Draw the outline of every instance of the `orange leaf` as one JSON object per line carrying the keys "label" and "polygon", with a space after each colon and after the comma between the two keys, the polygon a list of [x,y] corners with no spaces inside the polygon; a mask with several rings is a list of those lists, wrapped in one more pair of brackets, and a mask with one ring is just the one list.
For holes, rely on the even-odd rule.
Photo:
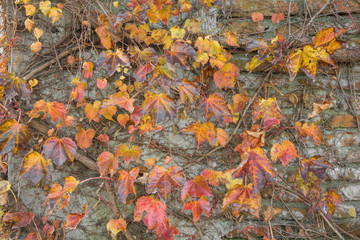
{"label": "orange leaf", "polygon": [[34,219],[35,215],[33,212],[14,212],[12,213],[6,212],[2,218],[2,221],[7,224],[12,223],[12,229],[20,228],[25,226],[31,223],[32,220]]}
{"label": "orange leaf", "polygon": [[279,125],[280,121],[283,117],[283,115],[280,110],[277,104],[275,96],[274,98],[262,99],[258,102],[255,104],[253,112],[253,120],[256,121],[261,118],[264,120],[264,125],[266,129],[271,127],[274,125]]}
{"label": "orange leaf", "polygon": [[105,99],[103,102],[102,107],[105,108],[115,105],[116,105],[125,109],[131,113],[134,111],[134,107],[133,105],[135,101],[135,99],[131,98],[130,97],[128,93],[124,92],[119,92],[107,97],[110,99]]}
{"label": "orange leaf", "polygon": [[292,52],[291,52],[288,57],[286,64],[286,66],[290,74],[290,81],[293,81],[295,78],[298,72],[301,67],[302,63],[302,50],[297,50]]}
{"label": "orange leaf", "polygon": [[322,133],[319,127],[313,123],[309,126],[308,127],[308,123],[304,123],[302,127],[300,122],[296,122],[295,125],[295,129],[297,130],[298,138],[301,138],[309,136],[314,142],[317,146],[318,145],[323,143],[323,138]]}
{"label": "orange leaf", "polygon": [[240,211],[248,211],[253,215],[259,218],[259,214],[261,205],[261,197],[259,193],[255,193],[253,189],[253,185],[251,184],[246,185],[248,186],[240,185],[236,185],[228,192],[224,198],[223,203],[223,208],[222,206],[223,211],[227,208],[229,204],[232,204],[233,212],[233,213],[237,218],[240,214]]}
{"label": "orange leaf", "polygon": [[74,230],[80,222],[86,215],[85,213],[69,213],[66,218],[64,225],[64,229]]}
{"label": "orange leaf", "polygon": [[130,61],[128,57],[122,50],[118,49],[117,50],[116,52],[109,51],[103,52],[99,55],[97,63],[97,67],[100,68],[104,65],[106,66],[107,70],[109,76],[113,75],[116,70],[116,69],[120,63],[123,66],[130,67]]}
{"label": "orange leaf", "polygon": [[141,154],[141,151],[139,147],[134,145],[130,149],[127,145],[123,144],[117,147],[115,156],[117,157],[122,156],[127,163],[129,164],[129,161],[130,163],[132,156],[136,161],[136,162],[138,161]]}
{"label": "orange leaf", "polygon": [[101,26],[97,28],[96,27],[96,32],[100,39],[101,43],[107,50],[111,49],[113,44],[112,45],[112,40],[110,32],[108,31],[106,26]]}
{"label": "orange leaf", "polygon": [[312,102],[313,106],[313,110],[312,113],[307,117],[310,118],[311,118],[317,115],[323,111],[329,108],[330,107],[330,103],[326,100],[323,104],[313,103]]}
{"label": "orange leaf", "polygon": [[343,204],[344,202],[341,196],[334,191],[333,190],[329,190],[331,191],[326,192],[321,200],[317,205],[317,208],[324,212],[325,212],[325,214],[333,215],[335,209],[340,209],[338,210],[342,211]]}
{"label": "orange leaf", "polygon": [[237,169],[233,174],[233,178],[241,178],[250,175],[252,180],[254,192],[257,193],[262,189],[264,182],[264,178],[270,181],[275,177],[275,171],[273,166],[264,153],[263,149],[259,148],[255,148],[250,151],[248,159],[241,163]]}
{"label": "orange leaf", "polygon": [[251,15],[252,20],[255,22],[262,22],[264,19],[264,17],[262,13],[258,12],[253,12]]}
{"label": "orange leaf", "polygon": [[91,146],[92,144],[92,140],[95,135],[95,131],[92,129],[91,128],[86,130],[82,128],[79,132],[78,131],[75,137],[77,142],[78,147],[82,149],[85,149]]}
{"label": "orange leaf", "polygon": [[35,42],[30,45],[30,49],[35,53],[38,53],[42,48],[42,43],[38,41],[36,42]]}
{"label": "orange leaf", "polygon": [[86,116],[89,120],[89,124],[92,121],[99,122],[98,113],[99,113],[99,109],[101,105],[101,102],[97,100],[93,103],[95,104],[88,103],[86,104],[84,112]]}
{"label": "orange leaf", "polygon": [[127,197],[129,193],[131,193],[135,195],[136,198],[136,192],[135,190],[134,183],[138,175],[139,171],[137,168],[133,168],[130,172],[128,172],[124,170],[120,170],[119,173],[119,177],[116,181],[116,192],[119,199],[121,203],[126,204]]}
{"label": "orange leaf", "polygon": [[282,13],[278,13],[280,14],[273,14],[271,18],[271,19],[273,23],[273,24],[280,23],[283,19],[284,21],[284,14]]}
{"label": "orange leaf", "polygon": [[126,127],[126,123],[130,120],[130,118],[128,114],[119,114],[117,117],[117,121],[119,124],[125,128]]}
{"label": "orange leaf", "polygon": [[21,78],[13,76],[12,74],[5,72],[1,72],[0,75],[0,86],[4,88],[3,91],[4,91],[5,99],[3,100],[11,100],[16,96],[17,96],[21,99],[28,100],[30,99],[31,88],[29,84]]}
{"label": "orange leaf", "polygon": [[53,19],[52,20],[52,22],[53,24],[61,18],[63,14],[62,11],[62,9],[56,7],[52,7],[49,12],[49,18]]}
{"label": "orange leaf", "polygon": [[348,29],[340,29],[332,27],[328,28],[325,28],[320,30],[317,34],[313,42],[314,46],[317,47],[325,45],[329,43],[335,39],[338,36],[347,30]]}
{"label": "orange leaf", "polygon": [[47,175],[52,173],[53,169],[52,165],[51,160],[47,160],[41,155],[37,152],[33,152],[28,154],[24,157],[24,158],[22,166],[20,170],[19,176],[28,177],[29,177],[32,182],[37,185],[44,175]]}
{"label": "orange leaf", "polygon": [[185,104],[187,99],[188,99],[191,104],[194,104],[195,102],[195,98],[199,96],[199,89],[198,91],[199,85],[198,87],[197,83],[191,81],[185,78],[182,80],[182,84],[179,86],[178,87],[180,95],[180,99],[181,103]]}
{"label": "orange leaf", "polygon": [[68,138],[61,138],[61,139],[54,137],[50,137],[52,138],[47,139],[45,143],[44,142],[43,151],[44,157],[47,159],[51,159],[57,166],[61,166],[64,163],[69,159],[73,162],[74,157],[73,157],[76,152],[77,147],[75,143],[72,139]]}
{"label": "orange leaf", "polygon": [[235,65],[231,63],[226,63],[221,69],[220,71],[215,72],[214,77],[214,81],[217,87],[221,89],[222,88],[233,88],[235,84],[235,78],[239,77],[240,76],[238,67]]}
{"label": "orange leaf", "polygon": [[147,229],[152,229],[157,225],[163,226],[165,229],[167,220],[166,211],[166,204],[165,204],[159,200],[155,199],[154,199],[153,195],[150,196],[143,196],[141,197],[137,200],[134,212],[134,221],[137,222],[141,220],[142,218],[143,212],[146,211],[146,214],[143,220],[144,224],[149,228]]}
{"label": "orange leaf", "polygon": [[234,31],[230,31],[225,34],[226,38],[226,43],[230,45],[230,46],[239,47],[238,43],[237,42],[237,37],[236,33],[232,32]]}
{"label": "orange leaf", "polygon": [[288,165],[292,158],[293,159],[297,157],[298,157],[296,149],[292,142],[291,142],[287,140],[283,141],[281,145],[277,143],[274,144],[271,149],[271,158],[274,163],[276,163],[277,159],[278,158],[279,158],[283,165],[286,166]]}
{"label": "orange leaf", "polygon": [[107,226],[107,230],[110,235],[113,239],[116,239],[116,235],[121,231],[126,231],[127,225],[126,220],[122,218],[118,218],[120,219],[112,219],[108,222],[106,226]]}
{"label": "orange leaf", "polygon": [[147,91],[145,95],[145,99],[142,105],[143,110],[143,114],[147,114],[151,113],[155,121],[155,124],[157,124],[164,121],[165,117],[169,117],[172,121],[175,115],[175,104],[173,99],[164,93],[160,93],[158,96],[158,94]]}
{"label": "orange leaf", "polygon": [[93,63],[90,61],[86,62],[84,62],[83,65],[83,70],[84,68],[83,73],[85,78],[89,78],[92,77],[93,73]]}
{"label": "orange leaf", "polygon": [[275,217],[275,216],[280,214],[282,211],[282,209],[280,208],[274,208],[271,206],[269,206],[264,213],[264,219],[265,221],[269,221]]}
{"label": "orange leaf", "polygon": [[217,142],[220,146],[225,147],[227,143],[228,139],[228,136],[226,132],[222,128],[218,128],[216,129],[217,137]]}
{"label": "orange leaf", "polygon": [[99,170],[101,175],[103,176],[106,172],[107,174],[107,170],[109,170],[110,176],[113,177],[118,168],[118,161],[112,153],[108,152],[102,152],[97,158]]}
{"label": "orange leaf", "polygon": [[219,186],[219,183],[223,178],[224,173],[220,171],[209,170],[207,168],[202,171],[201,176],[206,180],[208,180],[210,185],[215,186]]}
{"label": "orange leaf", "polygon": [[24,240],[40,240],[40,238],[38,234],[36,233],[29,233]]}
{"label": "orange leaf", "polygon": [[182,129],[182,131],[195,133],[195,135],[197,143],[197,148],[199,148],[203,145],[208,141],[211,146],[214,146],[216,142],[217,137],[214,126],[211,122],[206,122],[202,124],[198,121],[198,122],[188,126]]}
{"label": "orange leaf", "polygon": [[195,176],[195,178],[193,179],[187,180],[187,182],[181,190],[181,200],[184,201],[190,196],[194,198],[199,198],[203,196],[213,196],[211,193],[211,191],[205,179],[201,176]]}
{"label": "orange leaf", "polygon": [[171,47],[171,51],[167,50],[165,50],[165,58],[167,61],[171,69],[174,70],[175,68],[175,64],[178,63],[180,67],[186,70],[190,70],[190,68],[186,60],[189,57],[195,59],[197,58],[197,54],[193,47],[190,45],[184,42],[180,41],[176,41]]}
{"label": "orange leaf", "polygon": [[11,152],[12,150],[14,154],[17,154],[19,150],[20,150],[25,147],[25,146],[29,140],[31,135],[31,132],[29,128],[25,125],[18,123],[15,119],[11,119],[5,121],[1,123],[0,128],[0,154],[2,155]]}
{"label": "orange leaf", "polygon": [[208,218],[210,217],[210,208],[211,210],[210,204],[208,200],[205,196],[203,196],[197,201],[192,201],[185,203],[182,209],[182,211],[188,210],[192,210],[193,217],[193,221],[197,223],[200,218],[201,213],[204,211]]}
{"label": "orange leaf", "polygon": [[182,168],[175,166],[169,167],[168,170],[161,166],[155,165],[150,171],[147,178],[146,185],[146,192],[149,194],[156,192],[159,192],[160,196],[166,200],[174,187],[178,189],[183,186],[185,182],[185,178],[183,176],[182,172]]}
{"label": "orange leaf", "polygon": [[205,99],[201,102],[200,106],[205,109],[204,116],[208,121],[211,115],[208,113],[210,112],[215,115],[215,116],[220,124],[224,121],[224,117],[232,115],[231,114],[230,110],[228,107],[226,101],[220,93],[212,93],[209,97]]}

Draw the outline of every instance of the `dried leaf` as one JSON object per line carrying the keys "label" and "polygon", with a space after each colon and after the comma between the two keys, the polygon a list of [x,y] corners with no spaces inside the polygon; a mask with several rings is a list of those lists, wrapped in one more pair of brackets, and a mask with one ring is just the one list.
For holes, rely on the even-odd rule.
{"label": "dried leaf", "polygon": [[323,138],[322,133],[319,127],[313,123],[309,126],[308,123],[304,123],[302,127],[300,122],[296,122],[295,125],[295,129],[297,130],[298,138],[301,138],[309,136],[314,142],[317,146],[318,145],[323,143]]}
{"label": "dried leaf", "polygon": [[330,101],[329,103],[326,99],[323,104],[313,103],[312,102],[313,106],[313,110],[312,113],[307,117],[310,118],[311,118],[317,115],[323,111],[329,108],[330,106]]}
{"label": "dried leaf", "polygon": [[108,152],[102,152],[98,157],[97,159],[99,171],[101,175],[105,175],[106,172],[109,171],[111,178],[115,174],[118,168],[118,161],[112,153]]}
{"label": "dried leaf", "polygon": [[0,154],[2,155],[11,152],[12,150],[14,154],[17,154],[21,149],[25,147],[25,146],[29,140],[31,135],[31,132],[29,128],[25,125],[18,123],[15,119],[11,119],[5,121],[1,123],[0,128]]}
{"label": "dried leaf", "polygon": [[274,163],[276,163],[277,159],[279,158],[283,165],[286,166],[288,165],[291,160],[297,157],[299,157],[297,153],[297,151],[295,147],[291,141],[286,140],[284,141],[283,141],[281,145],[277,143],[274,144],[271,149],[271,158]]}
{"label": "dried leaf", "polygon": [[85,213],[69,213],[66,218],[64,225],[64,229],[75,230],[77,226],[80,222],[86,215]]}
{"label": "dried leaf", "polygon": [[24,158],[22,166],[20,170],[19,176],[25,177],[29,177],[32,182],[37,185],[44,175],[48,175],[52,173],[53,169],[51,160],[45,158],[37,152],[34,151],[34,152],[27,154]]}
{"label": "dried leaf", "polygon": [[61,166],[64,163],[69,159],[73,162],[74,157],[73,157],[76,152],[77,148],[76,144],[75,143],[72,139],[68,138],[61,138],[61,139],[54,137],[50,137],[52,138],[47,139],[45,143],[44,142],[43,151],[44,157],[47,159],[51,159],[57,166]]}
{"label": "dried leaf", "polygon": [[211,191],[205,179],[201,176],[195,176],[195,178],[193,179],[187,180],[187,182],[183,187],[181,190],[181,200],[184,201],[190,196],[194,198],[199,198],[203,196],[212,196]]}

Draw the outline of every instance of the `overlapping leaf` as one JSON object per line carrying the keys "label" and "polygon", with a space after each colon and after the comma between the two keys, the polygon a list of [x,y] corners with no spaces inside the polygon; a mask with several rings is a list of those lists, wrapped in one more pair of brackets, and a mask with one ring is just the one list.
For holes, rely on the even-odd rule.
{"label": "overlapping leaf", "polygon": [[240,164],[241,167],[233,173],[233,177],[238,178],[244,177],[250,175],[253,185],[253,190],[256,194],[262,189],[264,182],[265,178],[270,181],[275,177],[275,171],[273,166],[264,153],[263,149],[259,148],[255,148],[248,152],[249,156],[245,163]]}
{"label": "overlapping leaf", "polygon": [[62,138],[60,139],[56,137],[52,137],[48,139],[47,139],[45,143],[44,142],[43,151],[44,156],[46,159],[50,159],[58,166],[60,166],[68,160],[70,159],[72,162],[74,158],[74,154],[76,153],[77,147],[75,143],[72,139],[68,138]]}
{"label": "overlapping leaf", "polygon": [[97,64],[98,69],[105,65],[109,76],[113,75],[119,65],[130,67],[130,61],[128,57],[122,50],[118,49],[117,48],[116,52],[108,51],[103,52],[99,55],[98,59]]}
{"label": "overlapping leaf", "polygon": [[122,156],[127,163],[128,163],[128,165],[132,158],[133,157],[136,161],[137,162],[141,154],[141,151],[139,147],[134,145],[130,148],[125,144],[123,144],[117,147],[115,156],[117,157]]}
{"label": "overlapping leaf", "polygon": [[301,138],[309,136],[314,142],[317,146],[318,145],[323,143],[323,138],[322,133],[319,127],[313,123],[309,126],[307,122],[303,124],[303,126],[302,127],[300,122],[296,122],[295,125],[295,129],[297,130],[298,138]]}
{"label": "overlapping leaf", "polygon": [[106,152],[102,152],[97,159],[98,164],[97,164],[101,175],[103,175],[109,171],[111,178],[114,175],[118,168],[118,161],[112,153],[108,152],[104,151]]}
{"label": "overlapping leaf", "polygon": [[190,196],[194,198],[200,198],[203,196],[212,196],[211,191],[205,179],[201,176],[195,176],[195,178],[193,179],[187,180],[187,182],[183,187],[181,191],[181,200],[184,201]]}
{"label": "overlapping leaf", "polygon": [[335,210],[336,209],[340,209],[338,210],[342,211],[342,207],[344,202],[341,196],[334,191],[333,190],[329,190],[331,191],[326,192],[321,200],[317,205],[317,208],[326,213],[324,214],[328,214],[332,216]]}
{"label": "overlapping leaf", "polygon": [[193,215],[193,221],[197,223],[200,218],[200,214],[201,215],[203,211],[207,216],[209,219],[210,215],[210,204],[208,200],[205,196],[202,196],[199,200],[195,201],[186,202],[183,207],[182,210],[183,211],[187,210],[191,210]]}
{"label": "overlapping leaf", "polygon": [[214,146],[216,142],[217,138],[216,132],[213,123],[209,122],[206,122],[202,124],[199,121],[186,127],[181,130],[184,132],[191,132],[195,134],[196,139],[197,143],[197,147],[199,148],[207,142],[212,146]]}
{"label": "overlapping leaf", "polygon": [[240,211],[248,211],[253,215],[259,218],[259,214],[261,206],[261,197],[259,193],[254,191],[253,186],[252,184],[249,184],[245,186],[243,185],[236,185],[228,192],[224,198],[222,207],[223,211],[227,208],[229,204],[232,204],[233,212],[234,216],[237,217],[240,215]]}
{"label": "overlapping leaf", "polygon": [[10,100],[14,98],[14,97],[19,95],[20,99],[29,100],[30,98],[31,89],[29,84],[25,81],[18,77],[16,77],[9,73],[5,72],[1,72],[0,75],[0,86],[4,88],[4,92],[5,98]]}
{"label": "overlapping leaf", "polygon": [[107,226],[107,230],[109,234],[110,234],[113,239],[116,239],[116,235],[121,231],[126,231],[127,225],[126,220],[122,218],[118,218],[120,219],[112,219],[108,222],[106,226]]}
{"label": "overlapping leaf", "polygon": [[31,223],[35,216],[36,215],[32,212],[11,212],[13,213],[7,212],[7,213],[6,212],[2,218],[2,220],[3,222],[9,224],[11,223],[12,224],[12,228],[14,229],[23,227]]}
{"label": "overlapping leaf", "polygon": [[74,230],[80,222],[86,215],[85,213],[69,213],[66,218],[65,221],[64,225],[64,229]]}
{"label": "overlapping leaf", "polygon": [[29,128],[25,125],[18,123],[15,119],[11,119],[3,122],[0,126],[0,154],[5,154],[11,152],[12,150],[14,154],[17,154],[21,149],[25,147],[30,138],[31,132]]}
{"label": "overlapping leaf", "polygon": [[191,104],[194,105],[195,101],[195,98],[199,96],[199,85],[185,78],[182,81],[181,85],[179,86],[178,87],[180,95],[180,101],[185,104],[187,99],[188,99]]}
{"label": "overlapping leaf", "polygon": [[295,147],[291,141],[286,140],[284,141],[283,141],[281,145],[277,143],[274,144],[271,149],[271,157],[272,161],[276,163],[277,159],[279,158],[283,165],[286,166],[288,165],[291,160],[297,157],[299,157],[297,153],[297,151]]}
{"label": "overlapping leaf", "polygon": [[169,167],[168,170],[161,166],[155,165],[150,171],[147,178],[146,185],[146,190],[148,194],[154,193],[158,191],[161,197],[162,197],[166,200],[169,195],[173,189],[180,189],[185,183],[185,179],[182,173],[182,168],[175,166]]}
{"label": "overlapping leaf", "polygon": [[175,114],[175,107],[176,107],[173,99],[169,96],[164,93],[157,94],[149,91],[145,93],[145,99],[142,105],[143,110],[143,114],[152,114],[156,124],[158,124],[162,122],[167,117],[168,117],[172,120],[174,118]]}
{"label": "overlapping leaf", "polygon": [[133,105],[135,101],[135,99],[131,98],[128,93],[124,92],[117,92],[117,93],[110,95],[107,100],[106,98],[103,102],[102,106],[103,108],[107,108],[115,105],[121,107],[125,109],[131,113],[134,111],[134,107]]}
{"label": "overlapping leaf", "polygon": [[224,119],[224,117],[232,115],[231,114],[231,113],[226,101],[223,96],[219,93],[213,93],[207,98],[206,98],[202,101],[200,105],[204,110],[204,116],[208,121],[210,118],[211,114],[214,114],[217,119],[219,123],[223,123]]}
{"label": "overlapping leaf", "polygon": [[181,41],[177,41],[171,46],[171,50],[166,50],[165,53],[165,57],[170,67],[170,68],[174,69],[175,68],[175,64],[178,63],[180,67],[186,70],[190,70],[190,68],[186,61],[187,57],[189,57],[195,59],[197,58],[197,54],[193,47],[186,43]]}
{"label": "overlapping leaf", "polygon": [[275,96],[274,98],[262,99],[254,105],[253,116],[253,120],[256,121],[260,118],[264,120],[264,126],[265,128],[269,128],[274,125],[279,125],[280,121],[283,117],[283,115],[280,110],[277,104]]}
{"label": "overlapping leaf", "polygon": [[303,179],[306,180],[309,178],[308,176],[310,172],[315,175],[318,179],[323,180],[325,179],[327,169],[334,169],[332,164],[327,161],[324,156],[322,156],[317,155],[310,158],[303,158],[300,162],[300,172]]}
{"label": "overlapping leaf", "polygon": [[141,197],[137,200],[134,212],[134,220],[135,222],[139,222],[142,218],[143,213],[145,210],[146,214],[143,220],[144,224],[149,228],[147,229],[153,229],[157,224],[160,227],[166,228],[167,217],[166,214],[166,204],[165,204],[161,201],[157,199],[156,198],[155,200],[153,195],[149,196],[143,196]]}
{"label": "overlapping leaf", "polygon": [[51,174],[53,170],[52,163],[50,159],[46,159],[41,155],[37,152],[33,152],[28,154],[24,157],[24,158],[22,166],[20,170],[19,176],[28,177],[29,177],[32,182],[37,185],[44,175],[46,175]]}
{"label": "overlapping leaf", "polygon": [[235,65],[231,63],[226,63],[219,71],[215,72],[214,77],[214,81],[217,87],[221,89],[222,88],[232,88],[234,87],[236,78],[240,76],[238,67]]}

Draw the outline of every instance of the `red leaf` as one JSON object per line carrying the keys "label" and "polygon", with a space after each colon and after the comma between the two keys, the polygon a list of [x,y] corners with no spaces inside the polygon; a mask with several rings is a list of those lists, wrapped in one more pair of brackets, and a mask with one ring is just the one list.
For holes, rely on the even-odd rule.
{"label": "red leaf", "polygon": [[167,217],[166,214],[166,204],[162,203],[160,200],[154,199],[153,195],[149,196],[145,196],[141,197],[137,200],[134,212],[134,221],[137,222],[141,220],[142,218],[143,212],[146,211],[146,215],[143,220],[144,224],[149,228],[147,229],[153,229],[157,224],[158,226],[166,228]]}
{"label": "red leaf", "polygon": [[104,78],[97,78],[97,87],[101,90],[105,89],[107,85],[107,80]]}
{"label": "red leaf", "polygon": [[158,191],[161,197],[162,197],[166,200],[173,188],[179,189],[183,186],[185,182],[185,178],[183,176],[182,172],[182,168],[175,166],[169,167],[168,171],[162,166],[155,165],[150,171],[147,178],[146,185],[146,191],[149,195]]}
{"label": "red leaf", "polygon": [[141,65],[139,66],[135,72],[135,77],[138,82],[142,82],[145,81],[146,75],[154,70],[155,67],[151,64],[149,63],[145,63],[147,64]]}
{"label": "red leaf", "polygon": [[197,54],[193,47],[186,43],[181,41],[176,41],[171,47],[171,51],[167,50],[165,50],[165,57],[168,63],[171,67],[173,69],[175,68],[175,64],[178,63],[180,67],[186,70],[190,70],[190,68],[186,61],[186,58],[189,57],[195,59],[197,58]]}
{"label": "red leaf", "polygon": [[263,182],[265,177],[270,181],[275,177],[275,173],[274,168],[272,164],[268,159],[264,153],[263,149],[259,148],[254,148],[249,153],[249,157],[246,161],[241,163],[239,167],[233,174],[234,178],[244,177],[250,174],[254,188],[253,186],[255,194],[261,190],[263,186]]}
{"label": "red leaf", "polygon": [[222,88],[233,88],[235,84],[235,78],[239,77],[240,76],[238,67],[235,65],[231,63],[226,63],[221,69],[220,71],[215,72],[214,76],[214,80],[217,87],[221,89]]}
{"label": "red leaf", "polygon": [[151,113],[155,121],[155,124],[159,124],[161,122],[167,117],[169,117],[172,121],[175,115],[175,104],[172,98],[165,94],[166,93],[157,94],[147,91],[145,95],[145,99],[142,105],[143,110],[143,114],[147,114]]}
{"label": "red leaf", "polygon": [[287,140],[283,141],[281,145],[277,143],[274,144],[271,149],[271,157],[272,161],[276,163],[277,159],[278,158],[279,158],[283,165],[286,166],[288,165],[291,160],[297,157],[299,157],[296,149],[292,142],[291,142]]}
{"label": "red leaf", "polygon": [[106,172],[107,174],[107,170],[109,170],[110,176],[113,177],[118,168],[118,161],[112,153],[108,152],[102,152],[97,159],[98,163],[98,167],[101,175],[103,176]]}
{"label": "red leaf", "polygon": [[117,68],[120,64],[124,66],[130,67],[130,61],[128,57],[121,49],[117,49],[117,51],[115,52],[109,51],[103,52],[99,55],[97,63],[97,67],[100,68],[104,65],[105,65],[107,69],[108,75],[113,75]]}
{"label": "red leaf", "polygon": [[37,233],[29,233],[24,240],[39,240],[40,239]]}
{"label": "red leaf", "polygon": [[210,185],[215,186],[219,186],[219,182],[223,179],[224,175],[224,173],[220,171],[216,171],[207,169],[204,169],[201,174],[202,177],[206,180],[208,180]]}
{"label": "red leaf", "polygon": [[76,229],[77,226],[80,222],[86,215],[85,213],[69,213],[66,218],[64,225],[64,228],[67,229],[72,230]]}
{"label": "red leaf", "polygon": [[184,187],[182,188],[181,193],[181,200],[184,201],[190,196],[194,198],[199,198],[203,196],[212,196],[211,191],[205,179],[201,176],[195,176],[195,178],[193,179],[188,180]]}
{"label": "red leaf", "polygon": [[119,199],[122,203],[126,204],[126,200],[129,193],[131,193],[135,195],[136,198],[136,192],[135,190],[134,183],[138,175],[139,171],[137,168],[133,168],[130,172],[128,172],[124,170],[120,170],[119,173],[119,177],[116,182],[116,192]]}
{"label": "red leaf", "polygon": [[237,218],[240,214],[240,211],[244,211],[242,210],[248,211],[253,215],[259,218],[259,214],[261,206],[261,197],[259,193],[255,193],[253,189],[252,184],[248,184],[247,186],[241,185],[236,185],[228,192],[224,198],[223,205],[223,211],[226,209],[229,204],[233,204],[233,213]]}
{"label": "red leaf", "polygon": [[273,24],[280,23],[283,19],[284,21],[284,14],[282,13],[278,13],[280,14],[273,14],[271,18],[271,19],[273,23]]}
{"label": "red leaf", "polygon": [[51,159],[57,166],[61,166],[64,163],[69,159],[73,162],[73,157],[76,152],[77,147],[75,143],[72,139],[68,138],[61,138],[61,139],[54,137],[50,137],[52,138],[47,139],[45,143],[44,142],[43,151],[44,157],[47,159]]}
{"label": "red leaf", "polygon": [[135,99],[131,98],[130,97],[128,93],[124,92],[118,92],[118,93],[111,95],[110,95],[107,100],[106,98],[103,102],[102,106],[103,108],[107,108],[111,106],[116,105],[125,109],[131,113],[134,111],[134,107],[133,105],[135,101]]}
{"label": "red leaf", "polygon": [[264,17],[262,13],[258,12],[253,12],[251,15],[252,20],[255,22],[262,22],[264,19]]}
{"label": "red leaf", "polygon": [[6,212],[2,218],[2,221],[8,224],[12,223],[13,224],[12,229],[20,228],[25,226],[31,223],[32,220],[34,219],[35,215],[33,212],[17,212],[11,213],[7,212],[7,214]]}
{"label": "red leaf", "polygon": [[33,183],[37,185],[44,175],[47,175],[52,173],[53,169],[52,165],[51,160],[47,160],[37,152],[34,152],[27,154],[24,158],[22,166],[20,170],[19,176],[28,177],[30,178]]}
{"label": "red leaf", "polygon": [[210,217],[210,204],[208,200],[205,196],[203,196],[197,201],[191,201],[184,204],[182,211],[188,210],[192,210],[193,217],[193,221],[197,223],[200,218],[201,213],[204,211],[208,218]]}
{"label": "red leaf", "polygon": [[88,78],[92,77],[93,73],[93,63],[90,61],[86,62],[83,63],[83,68],[84,70],[83,71],[84,77],[88,79]]}
{"label": "red leaf", "polygon": [[278,125],[283,117],[283,115],[280,110],[277,104],[275,96],[274,98],[262,99],[254,105],[253,116],[253,120],[256,121],[261,118],[264,120],[264,124],[266,129],[271,127],[274,125]]}
{"label": "red leaf", "polygon": [[204,115],[207,120],[209,120],[210,116],[209,112],[215,115],[220,124],[224,121],[224,116],[230,116],[231,114],[230,110],[227,105],[226,101],[220,93],[214,93],[209,96],[209,97],[204,99],[201,103],[200,106],[205,109]]}

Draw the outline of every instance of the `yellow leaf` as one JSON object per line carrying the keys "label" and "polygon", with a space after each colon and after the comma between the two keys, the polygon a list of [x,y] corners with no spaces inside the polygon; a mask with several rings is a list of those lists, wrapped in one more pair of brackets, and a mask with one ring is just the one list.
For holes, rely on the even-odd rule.
{"label": "yellow leaf", "polygon": [[62,14],[62,10],[56,7],[52,7],[49,12],[49,16],[52,20],[52,22],[53,24],[61,18]]}
{"label": "yellow leaf", "polygon": [[35,87],[38,83],[38,80],[36,79],[31,79],[33,80],[29,80],[29,84],[31,87]]}
{"label": "yellow leaf", "polygon": [[29,31],[30,32],[34,24],[34,21],[28,18],[25,20],[25,26]]}
{"label": "yellow leaf", "polygon": [[36,27],[35,28],[33,31],[34,35],[37,39],[39,42],[39,39],[42,35],[43,34],[43,30],[40,29]]}
{"label": "yellow leaf", "polygon": [[118,8],[119,6],[119,2],[118,1],[114,1],[113,4],[115,8]]}
{"label": "yellow leaf", "polygon": [[32,5],[28,4],[23,7],[25,7],[26,15],[27,16],[32,16],[36,11],[36,7]]}
{"label": "yellow leaf", "polygon": [[183,39],[183,38],[185,35],[185,30],[180,28],[179,26],[175,26],[170,29],[172,39]]}
{"label": "yellow leaf", "polygon": [[51,6],[51,2],[49,1],[40,1],[39,6],[39,8],[44,15],[45,16],[49,13]]}

